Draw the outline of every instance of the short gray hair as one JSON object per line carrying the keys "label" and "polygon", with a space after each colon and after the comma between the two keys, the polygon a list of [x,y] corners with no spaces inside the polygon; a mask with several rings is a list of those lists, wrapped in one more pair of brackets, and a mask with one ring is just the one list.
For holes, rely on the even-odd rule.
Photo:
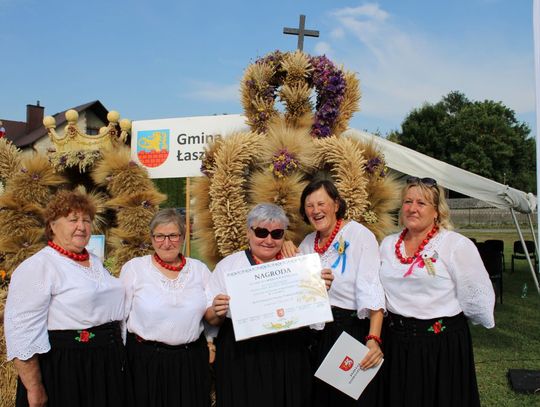
{"label": "short gray hair", "polygon": [[282,224],[283,228],[287,228],[289,224],[289,220],[284,210],[280,206],[270,203],[261,203],[252,208],[247,217],[247,228],[249,228],[260,222],[277,222]]}
{"label": "short gray hair", "polygon": [[176,209],[172,208],[166,208],[157,212],[152,219],[149,226],[150,230],[150,234],[153,234],[155,228],[161,225],[166,224],[172,223],[177,225],[179,230],[180,235],[185,236],[185,219]]}

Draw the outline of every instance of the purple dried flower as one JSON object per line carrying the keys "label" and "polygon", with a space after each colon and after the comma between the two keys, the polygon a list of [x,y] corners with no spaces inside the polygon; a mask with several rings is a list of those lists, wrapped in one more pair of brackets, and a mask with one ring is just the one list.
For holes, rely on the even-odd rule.
{"label": "purple dried flower", "polygon": [[364,166],[364,170],[371,175],[375,175],[381,178],[385,177],[387,173],[387,169],[383,157],[379,156],[376,156],[368,160],[368,161]]}
{"label": "purple dried flower", "polygon": [[315,137],[327,137],[331,135],[332,129],[339,115],[340,107],[344,97],[345,89],[345,79],[343,73],[335,67],[331,61],[325,55],[311,58],[311,63],[313,67],[313,84],[318,92],[316,103],[317,112],[315,114],[315,122],[313,126],[311,134]]}
{"label": "purple dried flower", "polygon": [[365,169],[368,173],[373,174],[377,168],[381,163],[382,162],[380,158],[378,157],[373,157],[364,165]]}
{"label": "purple dried flower", "polygon": [[289,174],[293,171],[297,169],[299,165],[299,161],[296,159],[294,154],[289,153],[287,149],[281,149],[273,155],[271,169],[273,173],[276,177],[281,178]]}

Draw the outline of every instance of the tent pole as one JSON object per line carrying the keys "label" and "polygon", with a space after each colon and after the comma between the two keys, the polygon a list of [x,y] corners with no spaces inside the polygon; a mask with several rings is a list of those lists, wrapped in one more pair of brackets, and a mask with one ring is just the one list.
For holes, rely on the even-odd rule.
{"label": "tent pole", "polygon": [[536,273],[535,269],[533,265],[527,249],[523,235],[518,222],[514,211],[512,207],[510,210],[519,236],[522,244],[523,249],[530,267],[530,270],[538,293],[540,296],[540,287],[538,281],[536,277]]}
{"label": "tent pole", "polygon": [[[533,0],[533,45],[534,49],[535,95],[536,107],[535,105],[536,121],[536,170],[537,192],[537,198],[540,191],[540,145],[539,141],[540,131],[540,76],[539,72],[540,68],[540,0]],[[540,222],[537,221],[537,230],[539,234],[538,236],[540,240]],[[536,246],[537,253],[538,255],[538,246]],[[534,232],[532,236],[537,236]]]}
{"label": "tent pole", "polygon": [[538,240],[536,235],[532,220],[531,215],[529,212],[527,215],[531,232],[535,245],[536,252],[538,255],[539,251],[538,244]]}

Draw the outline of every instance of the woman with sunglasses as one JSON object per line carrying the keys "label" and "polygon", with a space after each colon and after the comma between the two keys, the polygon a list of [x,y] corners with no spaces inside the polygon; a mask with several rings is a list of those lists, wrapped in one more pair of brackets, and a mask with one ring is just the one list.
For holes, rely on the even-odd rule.
{"label": "woman with sunglasses", "polygon": [[494,294],[491,282],[475,245],[467,238],[451,230],[449,211],[442,188],[431,178],[409,178],[402,192],[402,204],[400,214],[400,221],[404,228],[400,233],[386,237],[381,244],[381,281],[386,292],[388,314],[385,333],[385,370],[386,405],[394,407],[417,406],[458,406],[463,407],[480,405],[476,378],[471,339],[467,321],[490,328],[494,326]]}
{"label": "woman with sunglasses", "polygon": [[[216,395],[217,407],[250,407],[254,406],[281,407],[301,407],[310,405],[311,377],[308,348],[309,344],[308,327],[249,339],[236,342],[229,311],[229,302],[223,274],[228,270],[244,269],[250,266],[280,259],[284,236],[289,221],[282,208],[274,204],[264,203],[254,207],[247,216],[247,233],[249,248],[244,251],[231,254],[218,263],[212,275],[208,290],[210,295],[206,317],[209,323],[220,326],[219,334],[216,339],[217,352],[215,365],[216,377]],[[330,279],[326,274],[323,278]],[[331,283],[327,280],[327,286]]]}
{"label": "woman with sunglasses", "polygon": [[[376,238],[366,227],[354,221],[345,220],[346,204],[331,180],[325,179],[315,179],[306,186],[301,195],[300,213],[306,223],[311,224],[316,231],[305,237],[299,248],[302,254],[318,253],[324,268],[333,273],[334,279],[328,293],[333,315],[334,322],[326,323],[323,330],[316,333],[316,346],[313,347],[314,369],[318,368],[342,332],[346,332],[366,345],[370,349],[360,364],[362,369],[368,369],[378,365],[382,361],[383,355],[381,348],[382,342],[380,338],[385,304],[384,294],[379,278],[380,260]],[[364,391],[358,400],[354,400],[319,379],[315,379],[312,398],[314,406],[351,406],[364,405],[375,406],[379,405],[380,380],[378,374]]]}
{"label": "woman with sunglasses", "polygon": [[132,259],[122,267],[120,278],[125,287],[127,342],[126,346],[135,398],[135,406],[146,407],[191,406],[210,407],[209,349],[213,349],[213,344],[207,344],[203,330],[203,317],[206,310],[206,286],[210,276],[208,268],[200,261],[184,257],[181,252],[185,234],[184,218],[174,209],[163,209],[156,214],[150,224],[150,233],[154,254]]}

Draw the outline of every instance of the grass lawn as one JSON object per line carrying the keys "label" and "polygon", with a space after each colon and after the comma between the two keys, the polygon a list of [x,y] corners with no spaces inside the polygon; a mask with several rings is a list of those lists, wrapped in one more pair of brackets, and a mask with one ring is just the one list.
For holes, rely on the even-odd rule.
{"label": "grass lawn", "polygon": [[[497,303],[495,310],[495,319],[496,327],[490,330],[477,326],[471,328],[473,340],[476,367],[482,406],[540,406],[540,394],[534,395],[527,395],[514,392],[509,385],[507,377],[508,369],[531,369],[540,370],[540,296],[537,292],[526,260],[519,260],[515,262],[515,272],[510,274],[510,261],[513,248],[513,242],[519,238],[515,230],[501,230],[485,231],[464,229],[459,232],[469,237],[473,237],[480,241],[488,239],[502,239],[505,243],[505,249],[506,271],[503,277],[503,304]],[[522,288],[525,282],[528,286],[528,293],[526,298],[521,298]],[[532,240],[530,235],[525,235],[525,239]]]}

